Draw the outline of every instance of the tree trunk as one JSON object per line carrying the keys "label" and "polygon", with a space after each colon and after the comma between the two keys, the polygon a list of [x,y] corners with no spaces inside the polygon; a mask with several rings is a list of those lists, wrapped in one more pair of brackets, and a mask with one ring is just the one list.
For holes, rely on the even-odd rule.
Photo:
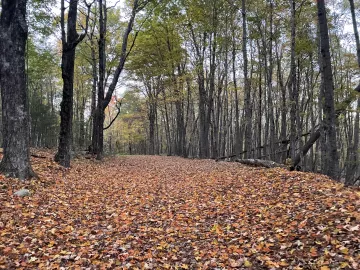
{"label": "tree trunk", "polygon": [[204,158],[208,157],[209,147],[209,143],[208,134],[206,126],[209,123],[206,123],[207,119],[206,113],[206,106],[207,98],[205,86],[205,81],[203,68],[203,64],[201,63],[198,69],[199,69],[198,74],[198,80],[199,102],[199,152],[199,156],[200,158]]}
{"label": "tree trunk", "polygon": [[[358,154],[359,148],[359,118],[360,102],[360,98],[358,98],[357,103],[357,110],[355,118],[354,130],[353,134],[354,138],[353,144],[350,150],[350,155],[349,153],[351,165],[349,167],[346,173],[346,179],[345,183],[349,185],[354,184],[356,172],[359,170],[359,152]],[[358,31],[357,26],[355,11],[354,2],[353,0],[349,0],[352,17],[353,27],[356,44],[357,52],[357,57],[358,65],[360,68],[360,44]]]}
{"label": "tree trunk", "polygon": [[275,124],[274,114],[273,97],[273,83],[272,81],[274,65],[273,62],[273,14],[274,4],[271,0],[270,3],[270,38],[268,48],[269,46],[269,65],[267,68],[267,73],[266,71],[267,76],[268,94],[268,103],[269,119],[270,135],[269,142],[270,146],[269,149],[270,153],[269,154],[270,160],[276,161],[275,160],[276,157],[275,152],[275,143],[276,139]]}
{"label": "tree trunk", "polygon": [[30,142],[29,112],[25,68],[25,52],[28,30],[26,20],[26,0],[2,0],[1,3],[2,10],[0,20],[0,84],[2,100],[3,151],[4,155],[0,165],[0,171],[7,175],[21,179],[27,179],[35,176],[30,163],[30,156],[29,152]]}
{"label": "tree trunk", "polygon": [[91,50],[92,70],[93,77],[92,79],[92,83],[91,104],[91,115],[92,119],[91,130],[91,140],[92,138],[91,145],[91,149],[88,150],[93,154],[96,153],[93,149],[97,149],[97,138],[98,130],[97,132],[98,125],[96,121],[97,121],[98,117],[96,117],[96,110],[97,106],[96,101],[97,90],[98,78],[96,57],[96,53],[94,43],[92,39],[90,40],[91,44]]}
{"label": "tree trunk", "polygon": [[149,110],[148,114],[149,124],[149,153],[150,155],[154,155],[155,153],[155,123],[156,117],[155,119],[156,113],[156,102],[153,97],[149,97]]}
{"label": "tree trunk", "polygon": [[[173,70],[172,76],[174,91],[175,98],[176,118],[176,133],[177,137],[175,151],[177,156],[185,156],[185,150],[186,152],[185,143],[185,139],[186,133],[184,120],[183,97],[182,91],[181,91],[183,87],[182,73],[180,65],[177,68],[179,79],[179,84],[177,81],[176,76],[174,71]],[[170,52],[171,50],[171,46],[169,45],[168,47]]]}
{"label": "tree trunk", "polygon": [[247,42],[247,34],[246,11],[246,1],[242,0],[242,21],[243,31],[242,42],[243,62],[244,68],[243,66],[244,78],[244,96],[245,94],[244,100],[245,122],[245,158],[249,158],[251,156],[251,152],[249,151],[252,147],[252,118],[250,88],[250,83],[248,77],[248,73]]}
{"label": "tree trunk", "polygon": [[296,93],[298,92],[296,80],[296,58],[295,60],[296,54],[295,50],[296,42],[296,11],[295,0],[290,0],[291,18],[291,64],[289,88],[290,106],[290,155],[292,160],[294,160],[296,155],[297,129],[297,122],[296,111],[297,109],[296,104],[298,103],[297,98],[298,94]]}
{"label": "tree trunk", "polygon": [[[98,89],[98,104],[94,119],[94,129],[93,140],[97,141],[93,141],[93,145],[95,145],[94,154],[97,154],[97,159],[101,159],[103,155],[104,132],[103,130],[105,118],[105,114],[104,112],[106,108],[110,102],[114,92],[121,73],[122,73],[125,63],[129,53],[128,46],[128,39],[133,27],[136,14],[139,12],[139,0],[134,0],[133,5],[132,12],[130,18],[128,22],[127,27],[123,36],[120,59],[113,75],[112,80],[104,97],[105,89],[104,80],[101,84],[100,67],[99,65],[99,87],[102,85],[103,89]],[[105,57],[105,35],[104,38],[99,40],[99,64],[104,64],[104,73],[106,68]],[[107,20],[100,19],[100,28],[102,23],[102,27],[100,30],[100,35],[102,32],[104,36],[106,32],[106,26],[105,21]],[[103,7],[103,12],[100,12],[100,17],[106,14],[106,8]],[[145,3],[141,6],[145,8]],[[98,126],[95,129],[95,123]],[[104,46],[101,50],[100,46]],[[105,59],[100,59],[102,56]],[[102,0],[99,1],[102,3]]]}
{"label": "tree trunk", "polygon": [[335,122],[336,118],[334,102],[334,90],[332,69],[331,65],[330,46],[326,13],[325,4],[324,0],[318,0],[317,3],[320,34],[321,62],[324,79],[324,98],[323,111],[324,115],[323,120],[323,124],[325,136],[325,146],[327,154],[325,156],[325,170],[323,173],[337,180],[339,176],[339,159],[337,149],[336,128],[336,124]]}
{"label": "tree trunk", "polygon": [[104,100],[105,86],[105,72],[106,64],[105,47],[106,25],[106,8],[103,4],[103,0],[99,0],[99,38],[98,42],[99,48],[98,47],[99,59],[99,70],[98,93],[98,100],[97,107],[95,115],[96,115],[96,121],[94,118],[94,127],[97,133],[93,139],[93,150],[96,155],[97,153],[97,159],[102,159],[103,152],[103,148],[104,132],[103,127],[105,119],[105,114],[104,109],[105,111],[103,100]]}
{"label": "tree trunk", "polygon": [[232,70],[234,89],[235,101],[235,153],[240,153],[242,150],[240,138],[240,122],[239,101],[237,84],[236,73],[236,48],[235,31],[233,26],[232,35]]}
{"label": "tree trunk", "polygon": [[67,34],[65,34],[65,9],[64,0],[61,0],[61,26],[62,48],[62,60],[61,67],[63,83],[63,96],[61,104],[60,119],[61,119],[58,151],[55,156],[55,161],[65,167],[70,167],[72,136],[73,101],[74,68],[75,58],[75,51],[76,47],[86,35],[86,32],[80,36],[77,32],[77,16],[78,0],[71,0],[69,4],[69,9],[67,17]]}
{"label": "tree trunk", "polygon": [[80,108],[79,127],[79,139],[78,144],[79,142],[79,147],[82,151],[83,150],[85,141],[86,140],[85,131],[85,111],[86,101],[85,97],[82,97],[82,103]]}
{"label": "tree trunk", "polygon": [[[282,51],[280,56],[279,57],[278,48],[276,52],[277,58],[277,74],[279,82],[279,86],[281,91],[281,119],[280,138],[283,140],[287,138],[287,118],[286,93],[286,87],[284,84],[282,72],[281,60]],[[287,147],[286,145],[281,145],[280,147],[282,152],[280,160],[283,162],[285,162],[287,155],[286,151],[285,151]]]}

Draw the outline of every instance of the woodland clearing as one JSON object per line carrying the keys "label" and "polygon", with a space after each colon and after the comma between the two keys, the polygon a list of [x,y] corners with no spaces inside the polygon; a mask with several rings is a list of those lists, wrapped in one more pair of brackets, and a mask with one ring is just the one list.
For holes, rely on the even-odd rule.
{"label": "woodland clearing", "polygon": [[[50,154],[40,153],[47,158],[32,158],[33,167],[40,179],[27,182],[0,177],[0,269],[60,269],[154,269],[360,269],[360,189],[346,187],[322,175],[312,173],[290,172],[284,169],[268,169],[245,166],[237,163],[216,162],[212,160],[185,159],[177,157],[149,156],[124,156],[107,158],[100,162],[87,159],[76,159],[70,169],[65,169],[53,162]],[[13,193],[20,188],[28,188],[33,194],[29,197],[19,198]]]}

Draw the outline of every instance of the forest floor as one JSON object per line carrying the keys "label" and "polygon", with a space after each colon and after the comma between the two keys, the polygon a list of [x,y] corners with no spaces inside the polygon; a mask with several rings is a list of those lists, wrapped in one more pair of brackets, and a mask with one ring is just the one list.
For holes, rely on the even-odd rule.
{"label": "forest floor", "polygon": [[[267,169],[250,167],[232,163],[155,156],[126,156],[107,158],[102,162],[86,159],[78,159],[73,162],[71,169],[63,169],[51,160],[52,155],[45,153],[47,159],[33,158],[33,166],[41,179],[24,183],[0,176],[0,268],[5,269],[99,269],[322,269],[360,269],[360,189],[346,188],[322,175],[287,171],[283,169]],[[28,188],[33,192],[30,197],[19,198],[13,193],[20,188]]]}

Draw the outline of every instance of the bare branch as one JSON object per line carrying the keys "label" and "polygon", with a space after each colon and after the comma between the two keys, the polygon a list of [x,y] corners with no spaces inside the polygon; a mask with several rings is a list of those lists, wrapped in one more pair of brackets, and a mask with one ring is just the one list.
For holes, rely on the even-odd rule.
{"label": "bare branch", "polygon": [[119,1],[116,1],[114,5],[107,7],[106,10],[108,10],[116,7],[118,3],[120,3],[121,0],[117,0]]}
{"label": "bare branch", "polygon": [[120,115],[122,102],[120,101],[118,101],[116,105],[116,107],[118,110],[116,115],[111,121],[108,126],[107,126],[104,128],[102,129],[105,130],[111,127],[111,126],[115,121],[119,115]]}

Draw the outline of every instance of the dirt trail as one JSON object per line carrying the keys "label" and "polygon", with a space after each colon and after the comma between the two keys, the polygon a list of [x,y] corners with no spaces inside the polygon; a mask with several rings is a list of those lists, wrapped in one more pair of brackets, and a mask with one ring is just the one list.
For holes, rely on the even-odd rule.
{"label": "dirt trail", "polygon": [[62,266],[66,269],[284,269],[359,269],[360,254],[360,192],[347,189],[321,175],[291,172],[281,169],[265,169],[248,167],[233,163],[154,156],[128,156],[107,159],[103,162],[88,160],[76,160],[70,170],[63,170],[50,161],[39,161],[34,165],[41,177],[41,181],[29,183],[30,188],[36,189],[31,197],[17,199],[12,192],[21,185],[13,180],[1,179],[9,187],[0,193],[0,268],[8,269],[15,268],[57,269]]}

